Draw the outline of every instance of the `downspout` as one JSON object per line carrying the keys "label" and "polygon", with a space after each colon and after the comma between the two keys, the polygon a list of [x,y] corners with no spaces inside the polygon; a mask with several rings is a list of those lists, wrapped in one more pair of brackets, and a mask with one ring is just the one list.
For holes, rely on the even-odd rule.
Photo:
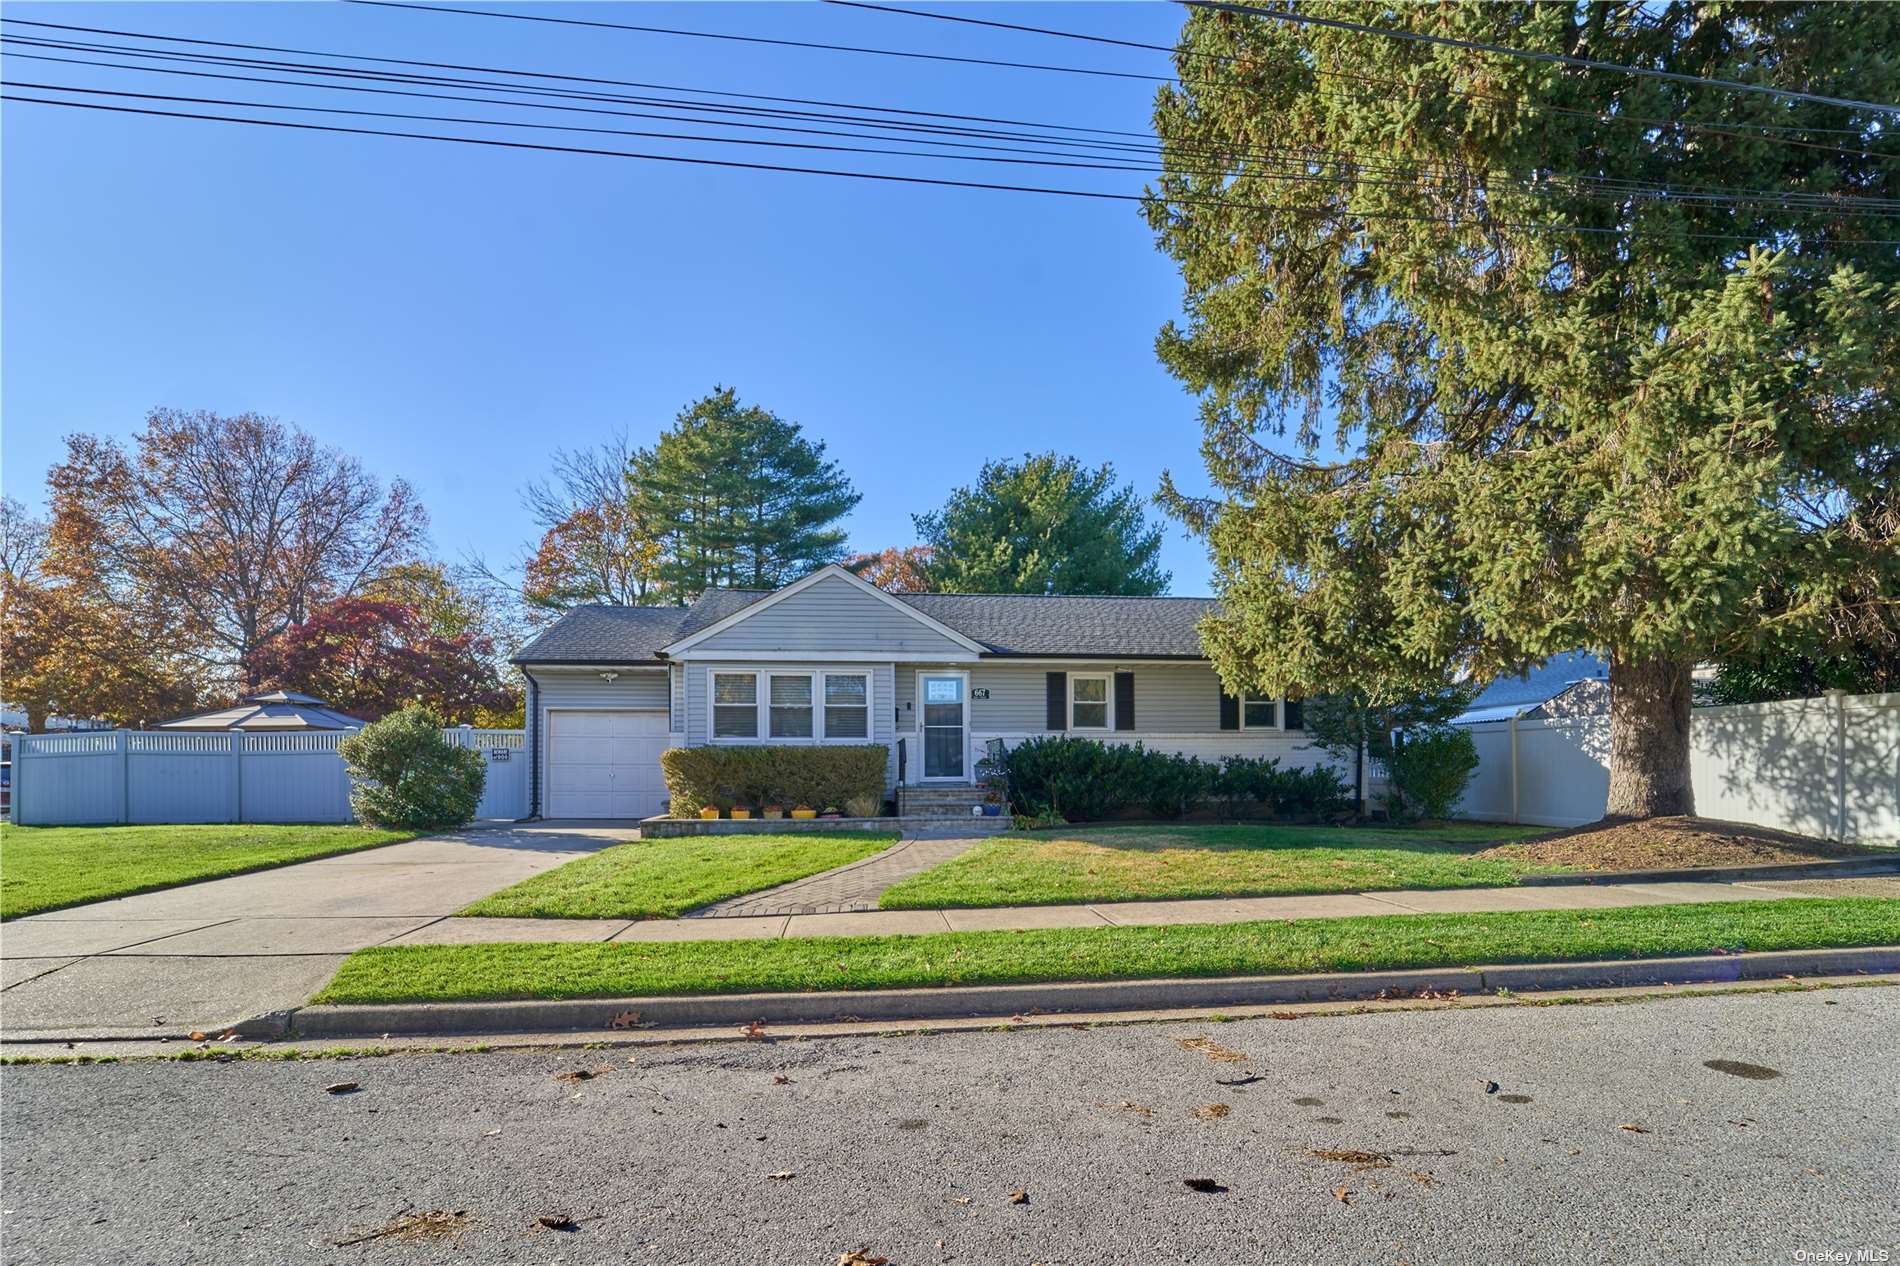
{"label": "downspout", "polygon": [[527,758],[530,764],[529,783],[529,798],[527,820],[540,818],[539,793],[539,781],[540,767],[539,756],[540,734],[538,700],[539,690],[537,681],[525,667],[522,671],[527,683],[527,697],[524,719],[527,729]]}

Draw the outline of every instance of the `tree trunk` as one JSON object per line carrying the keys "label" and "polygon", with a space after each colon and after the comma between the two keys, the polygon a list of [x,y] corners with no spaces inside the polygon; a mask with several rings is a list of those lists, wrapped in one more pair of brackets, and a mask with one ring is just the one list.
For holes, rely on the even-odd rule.
{"label": "tree trunk", "polygon": [[1610,779],[1605,818],[1633,818],[1694,814],[1689,738],[1692,661],[1661,658],[1626,660],[1612,654],[1609,677],[1611,701],[1610,736]]}

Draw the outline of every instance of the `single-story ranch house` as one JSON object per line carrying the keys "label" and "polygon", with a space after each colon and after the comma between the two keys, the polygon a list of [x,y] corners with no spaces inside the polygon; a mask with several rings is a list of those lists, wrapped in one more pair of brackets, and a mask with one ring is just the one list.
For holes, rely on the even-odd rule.
{"label": "single-story ranch house", "polygon": [[986,742],[1064,733],[1212,758],[1240,755],[1279,757],[1287,767],[1323,764],[1325,756],[1304,743],[1299,704],[1226,695],[1202,650],[1195,626],[1213,603],[1201,598],[886,593],[838,566],[828,566],[778,590],[716,589],[686,607],[582,606],[567,613],[514,657],[526,675],[531,815],[558,818],[637,818],[663,812],[667,795],[658,758],[667,747],[712,744],[881,744],[890,750],[886,789],[968,786]]}

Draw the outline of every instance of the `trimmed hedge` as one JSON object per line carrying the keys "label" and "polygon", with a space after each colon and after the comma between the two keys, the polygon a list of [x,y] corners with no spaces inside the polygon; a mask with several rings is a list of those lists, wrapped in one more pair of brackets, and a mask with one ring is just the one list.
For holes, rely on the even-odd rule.
{"label": "trimmed hedge", "polygon": [[1214,761],[1145,749],[1141,744],[1123,745],[1070,737],[1030,738],[1009,749],[1005,757],[1011,807],[1018,814],[1032,816],[1057,815],[1072,821],[1100,820],[1138,808],[1158,817],[1180,817],[1204,805],[1216,806],[1229,816],[1236,816],[1243,805],[1256,803],[1267,816],[1291,818],[1329,817],[1349,810],[1352,799],[1342,779],[1332,768],[1280,769],[1277,759],[1234,756]]}
{"label": "trimmed hedge", "polygon": [[702,806],[712,805],[724,812],[739,804],[756,809],[772,803],[789,810],[802,804],[818,810],[842,810],[850,800],[868,800],[882,807],[890,751],[882,745],[732,745],[669,749],[661,755],[661,764],[671,799],[669,811],[673,817],[693,817]]}

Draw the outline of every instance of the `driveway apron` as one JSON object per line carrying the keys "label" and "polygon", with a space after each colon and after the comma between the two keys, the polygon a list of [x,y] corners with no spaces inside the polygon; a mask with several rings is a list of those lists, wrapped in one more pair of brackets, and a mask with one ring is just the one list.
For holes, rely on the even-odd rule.
{"label": "driveway apron", "polygon": [[68,1033],[143,1037],[215,1029],[269,1011],[299,1005],[324,984],[347,953],[416,932],[484,896],[590,852],[638,837],[636,829],[538,824],[534,827],[480,828],[32,916],[0,924],[0,1031],[13,1038]]}

